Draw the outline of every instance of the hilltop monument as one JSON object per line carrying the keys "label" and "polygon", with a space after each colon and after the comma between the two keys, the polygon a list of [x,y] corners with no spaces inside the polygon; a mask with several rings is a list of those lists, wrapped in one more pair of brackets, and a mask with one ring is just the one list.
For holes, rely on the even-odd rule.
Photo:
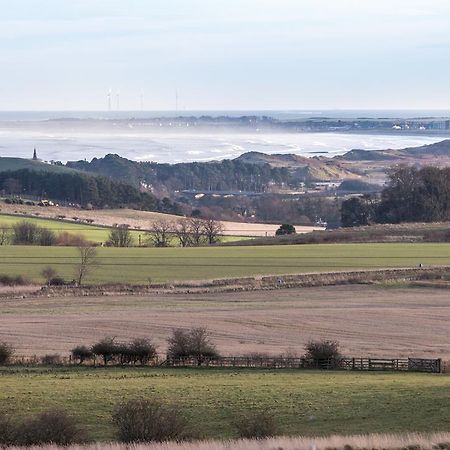
{"label": "hilltop monument", "polygon": [[34,161],[38,161],[36,148],[34,148],[33,155],[33,156],[32,160]]}

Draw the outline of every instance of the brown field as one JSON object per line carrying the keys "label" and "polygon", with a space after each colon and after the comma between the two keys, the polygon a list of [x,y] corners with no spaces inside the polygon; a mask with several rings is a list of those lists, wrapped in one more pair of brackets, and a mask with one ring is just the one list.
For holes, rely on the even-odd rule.
{"label": "brown field", "polygon": [[[309,450],[313,448],[319,450],[353,448],[354,449],[392,449],[419,448],[423,450],[430,450],[438,448],[447,449],[450,445],[450,433],[418,434],[377,434],[346,436],[332,435],[334,436],[312,438],[308,437],[277,437],[259,440],[207,441],[178,443],[172,442],[136,444],[100,443],[88,445],[77,445],[66,447],[59,447],[55,445],[49,445],[38,447],[29,447],[29,449],[56,450],[63,448],[69,450],[98,450],[102,449],[109,450],[232,450]],[[17,449],[17,446],[10,449]]]}
{"label": "brown field", "polygon": [[377,356],[396,357],[417,356],[450,358],[448,339],[450,328],[450,298],[448,289],[430,288],[409,288],[353,285],[235,293],[195,294],[153,294],[142,296],[60,297],[0,299],[0,341],[6,340],[13,344],[21,355],[43,354],[56,352],[66,355],[75,344],[90,344],[105,336],[116,336],[119,341],[135,337],[151,337],[158,346],[160,352],[164,352],[166,339],[174,327],[206,326],[222,354],[238,355],[253,352],[302,354],[304,344],[310,339],[326,338],[340,341],[344,355],[353,356]]}
{"label": "brown field", "polygon": [[[180,216],[171,215],[154,212],[133,210],[129,209],[93,210],[82,210],[74,208],[62,207],[51,207],[45,208],[37,206],[0,204],[0,212],[8,214],[26,214],[33,215],[38,213],[40,218],[47,218],[54,219],[59,215],[65,215],[69,220],[73,217],[77,217],[81,219],[94,219],[94,225],[112,226],[125,223],[134,228],[139,227],[144,230],[149,228],[154,221],[163,219],[172,220],[179,220]],[[255,237],[261,237],[274,235],[280,224],[245,223],[241,222],[231,222],[223,221],[224,235],[231,235]],[[315,230],[323,230],[323,227],[299,226],[295,225],[298,233],[306,233]]]}

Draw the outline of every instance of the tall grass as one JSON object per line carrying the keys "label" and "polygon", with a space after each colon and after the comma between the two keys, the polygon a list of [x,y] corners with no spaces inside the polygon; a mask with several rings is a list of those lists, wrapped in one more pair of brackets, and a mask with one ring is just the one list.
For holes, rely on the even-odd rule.
{"label": "tall grass", "polygon": [[[445,433],[423,434],[378,434],[347,436],[334,436],[313,438],[297,437],[282,437],[254,440],[210,441],[183,442],[179,443],[173,442],[141,444],[98,443],[87,445],[79,445],[63,447],[68,450],[96,450],[100,449],[111,450],[276,450],[305,450],[348,449],[380,449],[391,450],[402,449],[413,446],[418,449],[424,450],[443,449],[450,449],[450,432]],[[58,450],[62,448],[54,445],[28,448],[32,449]]]}

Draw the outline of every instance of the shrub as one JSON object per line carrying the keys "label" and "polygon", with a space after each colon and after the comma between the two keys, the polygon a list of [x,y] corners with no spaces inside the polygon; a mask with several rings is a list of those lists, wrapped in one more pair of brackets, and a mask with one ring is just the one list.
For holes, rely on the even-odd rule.
{"label": "shrub", "polygon": [[128,226],[129,225],[120,225],[116,227],[113,227],[110,231],[109,237],[107,243],[108,246],[117,247],[129,247],[133,245],[133,238]]}
{"label": "shrub", "polygon": [[13,225],[13,244],[18,245],[31,245],[36,243],[38,239],[39,235],[40,228],[36,225],[30,222],[22,221],[23,222],[18,222]]}
{"label": "shrub", "polygon": [[89,242],[83,235],[79,234],[72,233],[66,232],[62,232],[57,235],[56,240],[56,245],[61,246],[71,246],[76,247],[85,246],[89,245]]}
{"label": "shrub", "polygon": [[207,330],[204,328],[193,328],[189,330],[176,329],[168,340],[168,344],[167,356],[171,358],[185,358],[194,357],[199,359],[200,364],[203,358],[217,358],[220,356],[214,344],[210,342],[209,336]]}
{"label": "shrub", "polygon": [[84,434],[78,425],[77,421],[63,410],[57,409],[52,409],[41,413],[24,421],[18,429],[17,438],[17,444],[26,446],[46,444],[50,443],[58,445],[66,445],[84,442],[85,440]]}
{"label": "shrub", "polygon": [[46,228],[41,228],[38,235],[37,241],[38,245],[45,246],[52,246],[56,244],[56,236],[54,232]]}
{"label": "shrub", "polygon": [[116,430],[117,437],[119,441],[128,443],[135,442],[145,442],[174,440],[179,441],[187,438],[188,423],[183,415],[174,407],[163,404],[160,400],[152,399],[133,399],[117,406],[113,414],[112,420]]}
{"label": "shrub", "polygon": [[48,266],[42,270],[41,275],[45,278],[47,286],[48,284],[49,286],[51,281],[57,274],[56,270],[52,267],[50,266]]}
{"label": "shrub", "polygon": [[5,342],[0,342],[0,365],[4,365],[8,363],[11,359],[14,353],[14,351],[13,347],[9,344]]}
{"label": "shrub", "polygon": [[29,280],[25,277],[22,275],[12,276],[8,275],[0,274],[0,285],[7,286],[12,286],[25,285],[30,284],[30,280]]}
{"label": "shrub", "polygon": [[135,363],[138,362],[142,365],[147,364],[151,360],[157,356],[156,348],[149,340],[145,339],[134,339],[128,346],[128,354],[131,362]]}
{"label": "shrub", "polygon": [[276,236],[284,235],[295,234],[296,232],[296,230],[294,226],[290,224],[282,224],[276,231]]}
{"label": "shrub", "polygon": [[341,356],[339,350],[339,343],[335,341],[324,340],[320,341],[310,341],[306,344],[305,348],[306,352],[305,355],[305,359],[313,363],[315,367],[329,366],[329,364],[333,365]]}
{"label": "shrub", "polygon": [[52,278],[51,278],[49,282],[47,283],[51,286],[63,286],[67,284],[68,284],[65,280],[65,279],[59,276],[57,276]]}
{"label": "shrub", "polygon": [[79,364],[81,364],[86,360],[93,358],[93,354],[92,350],[87,347],[83,345],[76,347],[72,349],[71,354],[74,360],[79,362]]}
{"label": "shrub", "polygon": [[92,346],[92,353],[103,358],[104,365],[107,365],[108,361],[109,363],[117,353],[117,345],[115,342],[114,338],[106,337],[100,341]]}
{"label": "shrub", "polygon": [[253,412],[239,416],[238,418],[234,423],[237,433],[240,438],[255,439],[260,439],[274,436],[279,434],[278,427],[273,413],[267,410],[262,410]]}
{"label": "shrub", "polygon": [[3,413],[0,413],[0,448],[14,445],[16,436],[16,429],[15,425],[7,415]]}
{"label": "shrub", "polygon": [[61,363],[61,356],[58,354],[47,354],[41,357],[41,364],[46,365],[60,365]]}

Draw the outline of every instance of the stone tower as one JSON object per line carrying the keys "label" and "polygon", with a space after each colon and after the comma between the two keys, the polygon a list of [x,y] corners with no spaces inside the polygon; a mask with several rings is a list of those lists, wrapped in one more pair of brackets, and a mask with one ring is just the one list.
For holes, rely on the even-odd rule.
{"label": "stone tower", "polygon": [[36,148],[34,148],[33,156],[32,160],[35,161],[37,161],[38,160],[37,155]]}

